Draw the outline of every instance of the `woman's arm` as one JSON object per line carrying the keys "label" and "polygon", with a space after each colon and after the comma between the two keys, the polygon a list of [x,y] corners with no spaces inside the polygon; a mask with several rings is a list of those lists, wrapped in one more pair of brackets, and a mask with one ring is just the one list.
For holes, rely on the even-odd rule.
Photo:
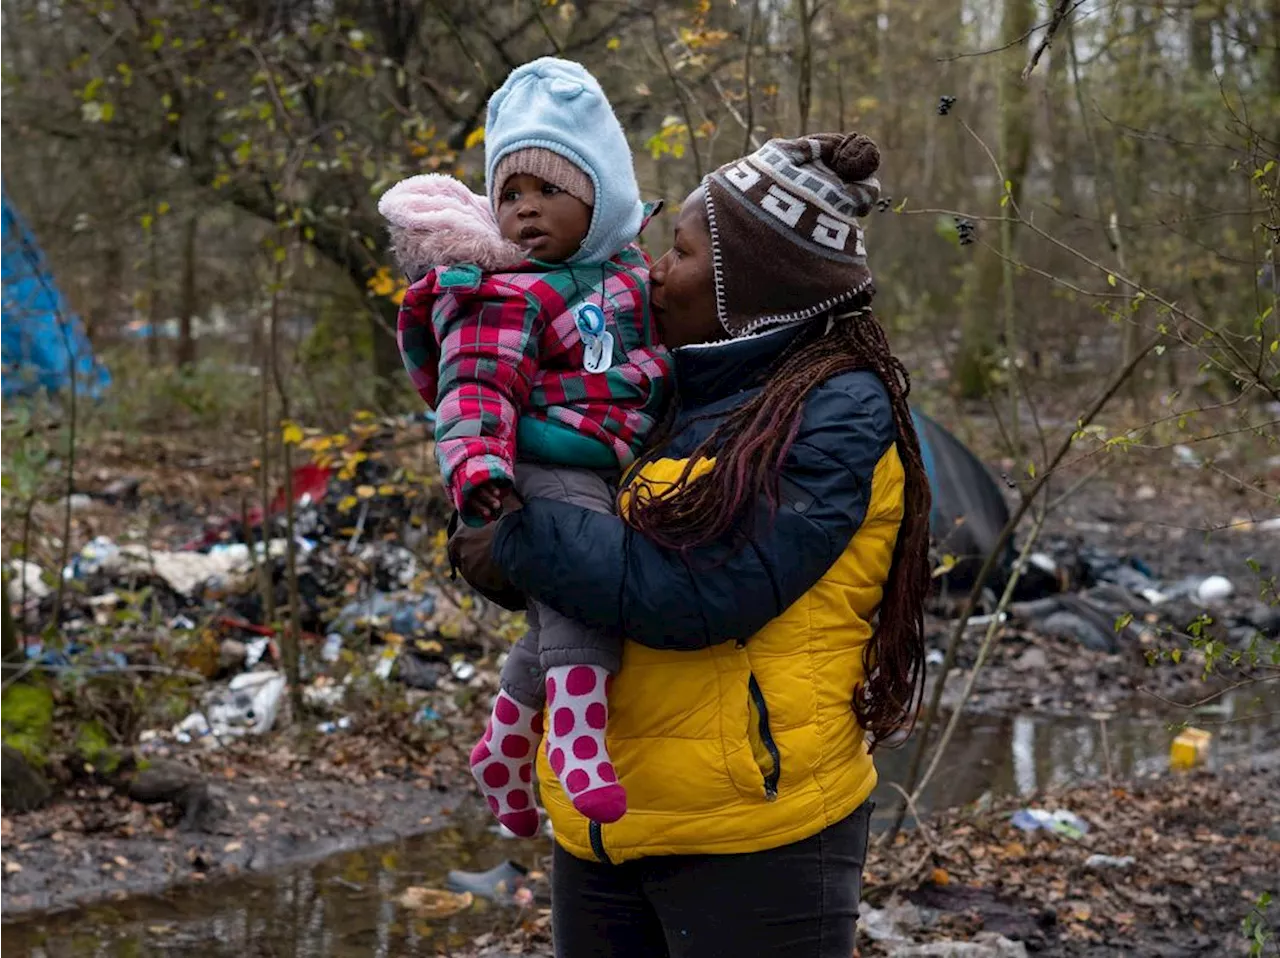
{"label": "woman's arm", "polygon": [[658,649],[696,650],[727,641],[744,641],[806,593],[828,570],[845,549],[865,517],[876,465],[895,440],[895,430],[885,390],[873,373],[846,373],[818,387],[807,402],[799,434],[784,464],[780,487],[782,502],[771,522],[762,503],[757,512],[755,534],[735,549],[722,545],[693,550],[687,558],[650,542],[619,519],[550,500],[533,500],[497,524],[492,555],[514,585],[567,616]]}

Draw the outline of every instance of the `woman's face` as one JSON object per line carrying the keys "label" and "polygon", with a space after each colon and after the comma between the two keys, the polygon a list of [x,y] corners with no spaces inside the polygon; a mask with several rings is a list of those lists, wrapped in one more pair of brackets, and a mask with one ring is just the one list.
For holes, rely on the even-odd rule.
{"label": "woman's face", "polygon": [[682,206],[676,225],[672,247],[651,269],[651,305],[660,341],[669,348],[715,341],[726,337],[717,317],[714,283],[712,244],[706,213],[703,190],[699,188],[688,197]]}

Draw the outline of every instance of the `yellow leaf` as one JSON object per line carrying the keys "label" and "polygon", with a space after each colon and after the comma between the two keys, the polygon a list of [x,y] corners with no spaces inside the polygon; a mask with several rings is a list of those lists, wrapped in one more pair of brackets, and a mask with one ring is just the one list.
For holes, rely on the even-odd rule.
{"label": "yellow leaf", "polygon": [[370,499],[376,495],[376,488],[370,485],[362,485],[357,487],[356,492],[357,496],[362,499]]}
{"label": "yellow leaf", "polygon": [[297,424],[291,421],[285,421],[282,425],[282,441],[288,445],[296,445],[302,442],[304,436],[301,427]]}
{"label": "yellow leaf", "polygon": [[393,496],[396,492],[396,487],[391,484],[382,484],[377,488],[378,495],[385,496]]}
{"label": "yellow leaf", "polygon": [[388,267],[382,266],[367,282],[368,289],[376,295],[388,297],[396,289],[396,282],[393,278]]}
{"label": "yellow leaf", "polygon": [[931,879],[934,885],[945,886],[950,883],[950,877],[947,871],[941,868],[934,868],[931,875]]}
{"label": "yellow leaf", "polygon": [[615,51],[619,49],[621,44],[620,38],[615,36],[609,39],[606,44],[606,48],[611,51]]}
{"label": "yellow leaf", "polygon": [[464,149],[470,149],[484,142],[485,134],[485,128],[482,126],[474,130],[469,134],[464,142]]}
{"label": "yellow leaf", "polygon": [[416,640],[415,645],[417,650],[427,654],[440,654],[444,650],[440,642],[432,640]]}
{"label": "yellow leaf", "polygon": [[344,513],[349,511],[354,508],[358,501],[357,497],[348,495],[339,501],[337,507],[339,511]]}
{"label": "yellow leaf", "polygon": [[1108,285],[1114,287],[1118,284],[1115,276],[1111,274],[1108,274],[1107,279]]}

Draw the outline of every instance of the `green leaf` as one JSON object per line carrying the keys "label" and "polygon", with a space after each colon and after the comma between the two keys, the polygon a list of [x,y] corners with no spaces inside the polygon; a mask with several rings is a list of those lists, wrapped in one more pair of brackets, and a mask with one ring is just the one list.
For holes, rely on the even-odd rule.
{"label": "green leaf", "polygon": [[1108,274],[1107,279],[1108,285],[1114,288],[1117,284],[1116,277],[1112,274]]}

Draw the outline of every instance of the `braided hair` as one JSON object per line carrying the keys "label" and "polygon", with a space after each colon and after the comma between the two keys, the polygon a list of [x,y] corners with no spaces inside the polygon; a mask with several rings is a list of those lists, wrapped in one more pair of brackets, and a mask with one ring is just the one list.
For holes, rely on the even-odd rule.
{"label": "braided hair", "polygon": [[[930,586],[929,535],[931,496],[914,422],[907,403],[911,382],[905,367],[891,352],[883,329],[868,307],[832,316],[826,330],[820,320],[811,322],[813,333],[801,336],[775,360],[763,387],[754,397],[730,413],[690,455],[678,480],[658,494],[640,483],[627,509],[621,510],[629,525],[658,545],[683,553],[706,545],[745,538],[758,501],[764,499],[771,519],[779,505],[779,475],[800,428],[805,400],[816,385],[845,372],[868,369],[878,376],[888,392],[897,434],[896,445],[905,473],[904,510],[874,632],[864,654],[867,682],[855,692],[853,707],[860,724],[877,743],[914,723],[922,694],[925,651],[923,609]],[[713,460],[711,467],[693,478],[692,471],[702,460]]]}

